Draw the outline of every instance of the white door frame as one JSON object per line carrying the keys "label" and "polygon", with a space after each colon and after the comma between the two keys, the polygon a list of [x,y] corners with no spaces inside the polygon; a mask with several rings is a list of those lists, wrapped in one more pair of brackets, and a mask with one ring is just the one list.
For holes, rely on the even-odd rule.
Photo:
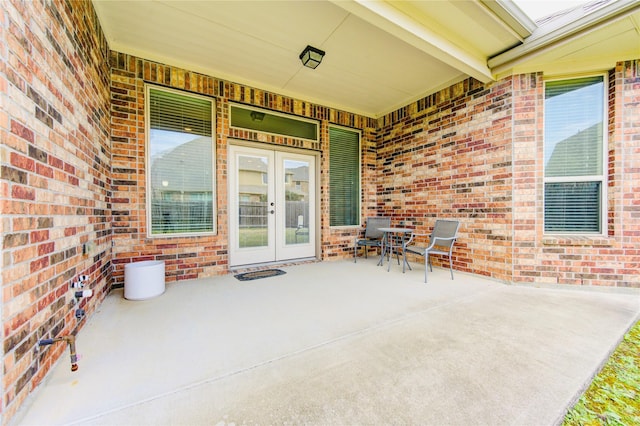
{"label": "white door frame", "polygon": [[[277,262],[288,260],[318,257],[318,231],[317,210],[319,204],[317,166],[319,154],[312,151],[288,149],[282,149],[269,145],[246,143],[230,143],[228,153],[228,185],[229,251],[229,267],[242,265]],[[241,242],[239,211],[239,182],[238,163],[240,157],[264,160],[260,167],[266,170],[268,183],[262,193],[266,195],[268,211],[264,241],[252,247],[248,246],[240,247],[246,243]],[[291,228],[292,223],[290,218],[288,230],[285,211],[286,200],[285,175],[285,161],[290,165],[299,162],[307,163],[309,184],[308,193],[308,223],[301,223],[302,229],[296,230]],[[291,238],[295,231],[300,231],[301,239],[295,232],[295,241]]]}

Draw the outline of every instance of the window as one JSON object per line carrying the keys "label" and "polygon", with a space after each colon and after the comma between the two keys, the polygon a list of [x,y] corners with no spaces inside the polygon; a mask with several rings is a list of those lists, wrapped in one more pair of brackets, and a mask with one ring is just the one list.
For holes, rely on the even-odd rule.
{"label": "window", "polygon": [[316,121],[294,117],[272,111],[259,109],[237,105],[230,105],[230,126],[236,128],[253,130],[272,134],[288,136],[316,141],[318,140],[318,122]]}
{"label": "window", "polygon": [[359,225],[360,216],[360,134],[355,131],[334,127],[329,127],[329,140],[330,146],[329,150],[330,172],[330,226],[336,226]]}
{"label": "window", "polygon": [[153,236],[159,236],[210,233],[215,231],[214,216],[215,206],[214,185],[215,171],[214,167],[213,112],[215,108],[211,99],[171,90],[147,86],[146,98],[147,102],[148,134],[148,199],[149,233]]}
{"label": "window", "polygon": [[544,205],[544,223],[545,233],[564,233],[601,234],[604,228],[605,212],[604,200],[605,182],[604,152],[605,146],[604,124],[605,120],[605,81],[603,76],[597,76],[565,80],[549,81],[545,82],[544,124],[544,180],[545,184]]}

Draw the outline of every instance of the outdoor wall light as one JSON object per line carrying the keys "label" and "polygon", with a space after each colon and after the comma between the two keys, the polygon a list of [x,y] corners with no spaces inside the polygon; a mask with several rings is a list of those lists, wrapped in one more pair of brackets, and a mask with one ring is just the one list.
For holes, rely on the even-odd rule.
{"label": "outdoor wall light", "polygon": [[313,47],[308,45],[299,56],[304,66],[314,69],[320,64],[325,54],[325,52],[319,49]]}
{"label": "outdoor wall light", "polygon": [[264,119],[265,113],[260,112],[256,111],[251,111],[250,116],[252,121],[255,121],[260,122]]}

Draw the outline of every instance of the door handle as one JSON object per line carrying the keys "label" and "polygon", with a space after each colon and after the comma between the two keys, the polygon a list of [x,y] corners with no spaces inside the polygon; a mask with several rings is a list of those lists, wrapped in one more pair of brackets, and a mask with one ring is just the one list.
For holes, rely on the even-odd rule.
{"label": "door handle", "polygon": [[275,209],[274,211],[273,209],[269,211],[270,214],[274,214],[275,213]]}

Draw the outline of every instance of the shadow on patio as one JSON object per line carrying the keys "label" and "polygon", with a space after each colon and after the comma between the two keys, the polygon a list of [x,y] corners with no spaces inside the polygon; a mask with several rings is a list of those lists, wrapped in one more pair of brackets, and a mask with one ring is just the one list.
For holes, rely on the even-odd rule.
{"label": "shadow on patio", "polygon": [[553,424],[587,383],[640,312],[640,295],[636,292],[616,293],[510,286],[458,272],[452,282],[447,269],[435,269],[425,285],[421,264],[404,274],[394,262],[390,272],[376,265],[377,257],[366,260],[326,262],[284,267],[285,275],[241,283],[231,275],[167,285],[166,294],[150,300],[133,302],[123,299],[122,289],[113,291],[78,336],[79,371],[71,373],[67,353],[15,418],[18,424],[308,424],[509,424],[530,425]]}

